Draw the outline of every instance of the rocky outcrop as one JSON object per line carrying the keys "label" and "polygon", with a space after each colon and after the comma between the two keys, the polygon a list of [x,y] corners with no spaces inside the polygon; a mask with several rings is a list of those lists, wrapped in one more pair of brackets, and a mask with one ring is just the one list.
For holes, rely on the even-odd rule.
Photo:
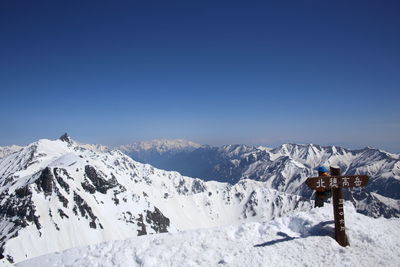
{"label": "rocky outcrop", "polygon": [[118,182],[113,175],[111,179],[107,180],[104,178],[99,174],[97,172],[95,168],[89,165],[85,165],[85,177],[87,177],[91,182],[91,186],[89,183],[85,183],[85,185],[81,185],[86,187],[83,187],[89,191],[89,192],[94,193],[93,188],[94,186],[95,191],[98,191],[104,194],[106,194],[108,189],[110,189],[118,185]]}
{"label": "rocky outcrop", "polygon": [[147,210],[145,214],[145,220],[144,222],[143,215],[144,214],[139,214],[137,220],[136,218],[136,222],[139,228],[138,227],[137,233],[138,231],[138,236],[148,234],[148,230],[146,224],[150,226],[156,233],[164,233],[168,232],[168,227],[170,226],[170,222],[169,218],[165,217],[157,207],[154,207],[154,211],[151,211]]}
{"label": "rocky outcrop", "polygon": [[44,191],[45,195],[49,195],[52,193],[53,183],[54,176],[53,175],[50,168],[49,167],[45,167],[47,168],[43,169],[40,176],[35,182],[39,191]]}
{"label": "rocky outcrop", "polygon": [[146,221],[149,225],[150,223],[151,228],[155,230],[156,233],[164,233],[169,231],[167,230],[170,225],[170,220],[162,214],[160,210],[156,207],[155,207],[153,212],[149,211],[146,212]]}
{"label": "rocky outcrop", "polygon": [[8,190],[4,191],[0,196],[0,200],[3,200],[0,203],[0,220],[3,224],[6,223],[9,225],[7,232],[2,232],[0,238],[0,259],[6,257],[10,263],[13,263],[13,258],[8,255],[3,255],[5,243],[9,239],[17,237],[19,230],[31,224],[35,225],[37,230],[39,230],[40,234],[41,225],[39,221],[39,217],[36,213],[36,208],[31,198],[32,195],[30,187],[28,185],[21,188],[16,189],[14,193],[9,194]]}

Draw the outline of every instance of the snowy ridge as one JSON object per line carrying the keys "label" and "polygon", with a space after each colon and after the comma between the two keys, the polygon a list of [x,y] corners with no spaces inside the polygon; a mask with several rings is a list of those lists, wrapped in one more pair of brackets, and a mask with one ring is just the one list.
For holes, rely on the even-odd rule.
{"label": "snowy ridge", "polygon": [[[322,165],[327,166],[339,166],[344,174],[366,174],[370,176],[370,181],[367,187],[362,189],[355,189],[351,190],[351,194],[346,194],[348,199],[352,200],[359,212],[373,216],[400,217],[400,205],[393,205],[392,199],[400,199],[400,161],[398,155],[393,154],[380,150],[371,148],[367,148],[360,150],[350,150],[334,146],[327,147],[310,144],[305,145],[289,144],[285,144],[275,149],[262,151],[255,149],[247,153],[243,153],[236,159],[237,173],[241,175],[240,179],[247,178],[266,182],[271,188],[290,193],[310,197],[310,192],[304,183],[306,178],[315,175],[315,168]],[[365,202],[370,204],[368,205],[362,204]]]}
{"label": "snowy ridge", "polygon": [[347,202],[345,206],[345,211],[347,230],[350,246],[343,248],[333,239],[332,205],[306,212],[296,213],[267,222],[254,222],[203,230],[194,230],[181,233],[147,236],[121,241],[113,241],[87,247],[76,248],[57,253],[36,258],[17,264],[18,267],[55,266],[187,266],[307,266],[398,266],[400,259],[400,242],[397,234],[400,230],[400,219],[388,219],[380,218],[376,219],[356,213],[351,203]]}
{"label": "snowy ridge", "polygon": [[89,150],[95,151],[98,152],[109,152],[111,149],[108,147],[103,145],[97,144],[83,144],[79,143],[79,147],[80,146]]}
{"label": "snowy ridge", "polygon": [[[378,216],[382,215],[387,217],[400,216],[400,206],[394,206],[384,201],[386,199],[400,199],[400,162],[399,155],[386,152],[378,149],[368,148],[357,150],[351,150],[335,146],[322,146],[311,144],[284,144],[276,148],[255,147],[243,145],[228,145],[220,147],[210,147],[204,146],[192,151],[184,151],[172,154],[165,152],[162,156],[149,154],[144,151],[128,154],[134,159],[168,170],[176,170],[184,174],[208,180],[215,180],[234,184],[244,179],[250,179],[264,182],[267,187],[283,192],[300,195],[310,199],[312,193],[304,183],[307,178],[316,175],[316,167],[323,165],[328,167],[333,165],[341,167],[342,174],[366,174],[370,176],[370,181],[367,187],[359,191],[358,189],[347,195],[348,199],[352,200],[360,211],[371,216]],[[372,205],[363,205],[362,201],[371,201]],[[376,193],[386,198],[380,198],[370,193]]]}
{"label": "snowy ridge", "polygon": [[140,235],[219,226],[246,221],[269,220],[295,210],[309,210],[312,203],[299,196],[281,193],[265,187],[263,183],[246,179],[233,186],[227,183],[207,182],[183,176],[176,172],[163,171],[148,165],[136,162],[118,150],[103,152],[80,145],[64,135],[60,140],[39,140],[0,160],[0,255],[9,262],[14,263],[41,255],[74,247],[98,243],[109,240],[120,240]]}

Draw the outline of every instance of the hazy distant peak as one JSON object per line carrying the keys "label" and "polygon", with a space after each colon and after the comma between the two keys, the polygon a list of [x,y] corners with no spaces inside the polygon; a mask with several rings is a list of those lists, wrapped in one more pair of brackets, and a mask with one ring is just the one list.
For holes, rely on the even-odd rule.
{"label": "hazy distant peak", "polygon": [[202,145],[191,141],[180,139],[154,139],[156,140],[144,141],[136,142],[132,144],[124,145],[117,148],[123,152],[140,151],[145,151],[154,150],[161,153],[168,151],[173,151],[192,150],[201,147]]}
{"label": "hazy distant peak", "polygon": [[265,146],[258,146],[256,147],[258,150],[265,151],[271,151],[273,148]]}

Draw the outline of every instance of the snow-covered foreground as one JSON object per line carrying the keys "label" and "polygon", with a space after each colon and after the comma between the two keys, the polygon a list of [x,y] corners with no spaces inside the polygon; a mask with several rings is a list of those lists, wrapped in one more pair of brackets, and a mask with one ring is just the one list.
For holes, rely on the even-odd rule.
{"label": "snow-covered foreground", "polygon": [[122,241],[112,241],[86,247],[76,248],[28,260],[17,264],[18,267],[47,266],[225,266],[355,266],[400,266],[400,219],[371,218],[357,213],[350,203],[346,203],[345,208],[346,225],[350,246],[343,249],[332,237],[334,230],[332,206],[327,204],[324,208],[314,209],[308,212],[301,212],[263,223],[253,222],[225,227],[187,231],[173,234],[168,233],[137,237]]}

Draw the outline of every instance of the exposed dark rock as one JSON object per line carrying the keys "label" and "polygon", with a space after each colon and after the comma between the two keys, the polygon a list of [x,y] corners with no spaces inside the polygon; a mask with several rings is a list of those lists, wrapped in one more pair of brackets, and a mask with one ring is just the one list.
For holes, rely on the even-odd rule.
{"label": "exposed dark rock", "polygon": [[16,189],[15,192],[17,197],[22,198],[32,194],[32,193],[29,189],[28,185],[25,186],[21,188]]}
{"label": "exposed dark rock", "polygon": [[118,185],[118,183],[114,175],[113,174],[111,179],[107,180],[102,177],[97,173],[95,168],[89,165],[85,165],[85,175],[92,183],[96,190],[104,194],[106,194],[108,189],[112,188]]}
{"label": "exposed dark rock", "polygon": [[239,192],[235,193],[235,197],[236,197],[240,200],[238,201],[242,201],[244,197],[243,193]]}
{"label": "exposed dark rock", "polygon": [[73,210],[77,214],[75,207],[77,207],[79,210],[82,217],[89,219],[90,216],[91,221],[92,219],[91,223],[95,223],[95,220],[98,219],[93,213],[91,208],[75,191],[74,194],[74,200],[76,204],[76,205]]}
{"label": "exposed dark rock", "polygon": [[18,210],[10,206],[8,206],[6,210],[6,214],[8,217],[12,217],[16,215]]}
{"label": "exposed dark rock", "polygon": [[94,194],[96,192],[96,188],[91,184],[89,182],[87,179],[83,179],[85,180],[81,183],[82,188],[86,191],[92,194]]}
{"label": "exposed dark rock", "polygon": [[0,197],[1,201],[0,208],[0,216],[2,223],[7,223],[12,227],[7,229],[7,233],[2,232],[0,238],[0,258],[6,258],[11,264],[13,261],[12,257],[8,257],[8,255],[4,255],[4,246],[6,241],[10,239],[18,236],[18,231],[22,228],[27,227],[31,223],[35,224],[36,227],[39,231],[41,228],[39,221],[39,217],[35,215],[35,207],[31,199],[31,193],[29,189],[29,185],[24,187],[20,188],[10,194],[8,190],[3,191]]}
{"label": "exposed dark rock", "polygon": [[122,214],[124,218],[123,217],[123,221],[125,221],[127,223],[135,224],[134,218],[135,219],[133,215],[132,217],[132,213],[128,211],[124,212]]}
{"label": "exposed dark rock", "polygon": [[249,197],[245,205],[244,204],[244,209],[243,213],[245,218],[247,218],[247,213],[251,212],[250,213],[251,216],[256,216],[257,214],[254,208],[257,206],[258,206],[257,193],[254,191],[253,190]]}
{"label": "exposed dark rock", "polygon": [[28,226],[28,223],[24,220],[18,219],[16,219],[12,222],[14,222],[15,227],[12,229],[15,230],[15,228],[19,226],[24,227]]}
{"label": "exposed dark rock", "polygon": [[8,255],[7,254],[6,258],[12,265],[14,262],[14,260],[12,256]]}
{"label": "exposed dark rock", "polygon": [[179,184],[177,188],[177,192],[180,194],[186,195],[189,191],[187,187],[186,186],[185,182],[183,179],[179,181]]}
{"label": "exposed dark rock", "polygon": [[[114,191],[113,189],[113,195],[114,195],[112,199],[113,200],[115,205],[118,205],[119,204],[119,200],[117,196],[121,193],[126,191],[126,188],[123,186],[119,184],[118,185],[119,190],[115,189]],[[115,178],[113,174],[111,174],[113,178],[114,177]],[[126,203],[126,198],[125,201]]]}
{"label": "exposed dark rock", "polygon": [[57,195],[57,196],[60,202],[62,202],[63,205],[66,209],[68,206],[68,201],[69,203],[68,199],[66,199],[58,190]]}
{"label": "exposed dark rock", "polygon": [[66,133],[64,133],[59,139],[62,141],[69,143],[71,143],[71,140],[68,134]]}
{"label": "exposed dark rock", "polygon": [[60,231],[60,229],[58,225],[54,222],[54,225],[57,231]]}
{"label": "exposed dark rock", "polygon": [[60,174],[67,176],[67,180],[69,176],[67,170],[60,168],[54,168],[53,172],[56,179],[60,186],[69,194],[70,192],[70,188],[68,184],[69,183],[66,183]]}
{"label": "exposed dark rock", "polygon": [[66,215],[62,209],[58,209],[58,212],[61,218],[64,219],[62,218],[67,218],[68,220],[69,216],[67,214]]}
{"label": "exposed dark rock", "polygon": [[45,167],[47,168],[43,169],[40,176],[35,182],[37,184],[39,192],[41,190],[45,191],[45,195],[48,195],[52,193],[53,183],[53,176],[50,168],[49,167]]}
{"label": "exposed dark rock", "polygon": [[[4,250],[4,242],[0,247],[0,259],[4,259],[4,254],[3,256]],[[3,241],[4,240],[0,240],[1,244]]]}
{"label": "exposed dark rock", "polygon": [[147,234],[146,227],[143,221],[143,215],[141,214],[139,214],[139,218],[137,219],[136,219],[138,227],[139,227],[141,228],[137,230],[138,234],[138,236],[145,235]]}
{"label": "exposed dark rock", "polygon": [[203,183],[199,180],[194,180],[192,186],[192,191],[195,193],[200,193],[206,191],[206,189]]}
{"label": "exposed dark rock", "polygon": [[[146,183],[147,185],[151,185],[152,183],[151,179],[147,176],[144,176],[143,179]],[[154,169],[150,169],[150,173],[154,173]]]}
{"label": "exposed dark rock", "polygon": [[1,200],[4,196],[5,201],[0,205],[0,217],[3,217],[2,220],[8,220],[20,226],[25,226],[27,221],[30,222],[34,222],[38,230],[42,227],[39,222],[39,217],[35,215],[35,208],[29,194],[24,198],[16,198],[16,192],[15,195],[8,196],[8,194],[4,195],[2,193]]}
{"label": "exposed dark rock", "polygon": [[92,220],[89,224],[90,228],[96,229],[96,223],[93,221]]}
{"label": "exposed dark rock", "polygon": [[168,232],[167,228],[170,226],[170,222],[169,218],[165,217],[158,208],[155,207],[153,212],[151,212],[147,210],[146,213],[146,222],[150,224],[152,229],[153,229],[157,232],[155,233],[163,233]]}
{"label": "exposed dark rock", "polygon": [[76,217],[77,215],[78,217],[77,206],[76,205],[75,205],[72,210],[73,210],[73,211]]}

